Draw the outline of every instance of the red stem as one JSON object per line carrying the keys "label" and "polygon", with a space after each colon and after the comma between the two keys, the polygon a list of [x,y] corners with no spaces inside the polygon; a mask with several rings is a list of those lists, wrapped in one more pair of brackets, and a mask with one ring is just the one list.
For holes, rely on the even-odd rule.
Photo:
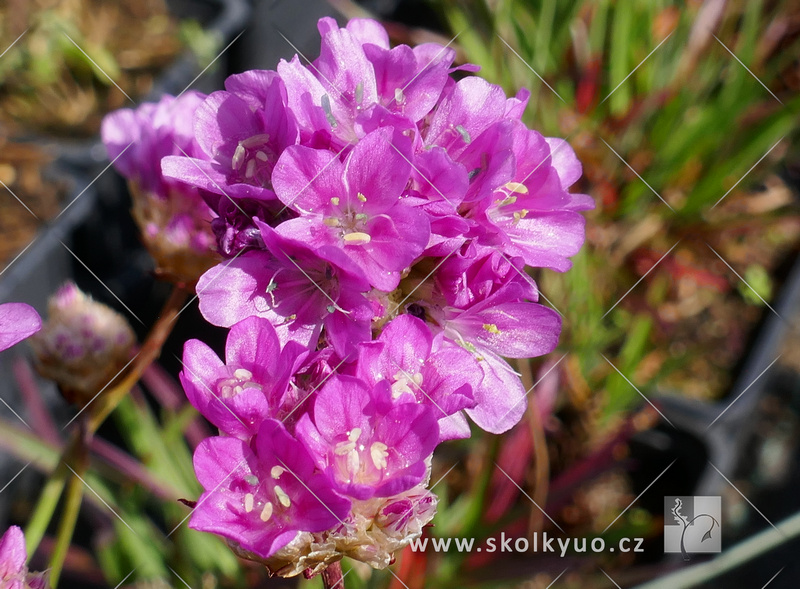
{"label": "red stem", "polygon": [[329,565],[321,574],[325,589],[344,589],[344,582],[340,560]]}

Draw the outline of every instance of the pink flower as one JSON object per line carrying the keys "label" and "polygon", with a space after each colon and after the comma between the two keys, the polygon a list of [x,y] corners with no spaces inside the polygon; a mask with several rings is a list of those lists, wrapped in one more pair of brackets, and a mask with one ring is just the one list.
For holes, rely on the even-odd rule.
{"label": "pink flower", "polygon": [[18,526],[10,526],[0,540],[0,588],[5,589],[49,589],[49,584],[46,573],[29,573],[25,563],[27,559],[24,534]]}
{"label": "pink flower", "polygon": [[350,501],[333,491],[326,475],[315,471],[314,462],[300,443],[289,435],[281,423],[275,420],[268,420],[262,423],[251,447],[236,438],[213,437],[203,441],[195,452],[194,465],[198,479],[205,490],[192,514],[189,525],[192,529],[216,533],[230,540],[238,548],[264,560],[292,541],[300,532],[322,532],[342,522],[350,508]]}
{"label": "pink flower", "polygon": [[404,200],[403,191],[410,178],[410,167],[407,161],[409,145],[405,137],[382,128],[368,135],[357,144],[342,163],[333,153],[299,146],[287,149],[274,170],[274,186],[279,199],[299,214],[298,218],[284,222],[275,229],[280,234],[316,247],[331,246],[339,248],[359,266],[373,286],[388,292],[397,286],[401,272],[421,254],[427,245],[430,233],[428,217],[419,209]]}
{"label": "pink flower", "polygon": [[5,303],[0,305],[0,351],[7,349],[37,332],[41,329],[42,323],[40,316],[31,306],[24,303]]}

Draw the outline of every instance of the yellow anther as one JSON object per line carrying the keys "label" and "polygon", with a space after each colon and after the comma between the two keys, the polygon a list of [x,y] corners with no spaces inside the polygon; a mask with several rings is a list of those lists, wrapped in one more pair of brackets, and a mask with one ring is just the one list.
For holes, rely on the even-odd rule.
{"label": "yellow anther", "polygon": [[345,234],[343,238],[346,244],[357,245],[361,245],[370,243],[372,237],[368,234],[363,232],[352,232],[354,233]]}
{"label": "yellow anther", "polygon": [[281,505],[288,508],[291,504],[291,501],[289,497],[281,487],[275,484],[274,491]]}
{"label": "yellow anther", "polygon": [[505,184],[504,187],[511,192],[514,192],[522,194],[528,194],[529,190],[524,184],[517,182],[512,181]]}
{"label": "yellow anther", "polygon": [[381,470],[387,467],[388,448],[385,443],[375,442],[370,446],[370,455],[374,465],[377,469]]}
{"label": "yellow anther", "polygon": [[266,502],[259,516],[261,520],[266,523],[271,518],[273,511],[273,504],[270,502]]}

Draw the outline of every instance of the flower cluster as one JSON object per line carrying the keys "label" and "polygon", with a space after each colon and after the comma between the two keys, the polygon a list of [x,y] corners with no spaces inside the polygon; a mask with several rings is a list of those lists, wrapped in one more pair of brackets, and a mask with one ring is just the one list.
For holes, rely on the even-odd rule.
{"label": "flower cluster", "polygon": [[196,473],[205,490],[192,514],[191,527],[223,535],[238,554],[263,562],[281,576],[319,570],[346,554],[380,568],[390,564],[393,553],[419,534],[435,513],[436,498],[428,489],[432,452],[439,442],[471,435],[467,417],[484,430],[501,434],[524,415],[526,392],[505,358],[529,358],[551,352],[562,327],[557,313],[537,303],[538,291],[526,268],[568,269],[585,236],[582,211],[593,207],[590,197],[569,192],[582,170],[566,141],[546,138],[520,122],[529,92],[508,98],[501,88],[469,74],[475,66],[454,67],[455,51],[435,44],[390,47],[386,31],[375,20],[351,20],[344,29],[328,18],[320,20],[321,48],[319,59],[304,66],[297,57],[271,71],[251,71],[229,77],[224,90],[212,93],[194,109],[194,149],[160,159],[163,180],[197,189],[216,215],[211,223],[223,261],[203,274],[197,284],[200,310],[209,322],[230,329],[224,361],[201,341],[187,341],[181,379],[190,401],[221,433],[199,445],[194,458]]}
{"label": "flower cluster", "polygon": [[214,215],[194,187],[165,178],[161,172],[161,158],[175,154],[195,155],[199,149],[194,139],[193,124],[195,110],[207,98],[202,93],[189,91],[177,98],[165,96],[157,103],[146,103],[136,109],[120,109],[108,115],[103,121],[101,131],[102,139],[117,170],[128,180],[133,199],[132,214],[140,229],[143,241],[156,262],[158,273],[173,281],[192,283],[206,270],[217,262],[216,246],[210,223]]}

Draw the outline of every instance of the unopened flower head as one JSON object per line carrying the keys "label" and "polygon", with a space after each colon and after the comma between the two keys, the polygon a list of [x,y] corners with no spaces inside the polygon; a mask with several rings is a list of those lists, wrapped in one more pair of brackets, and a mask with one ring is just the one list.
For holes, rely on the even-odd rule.
{"label": "unopened flower head", "polygon": [[75,402],[90,399],[108,385],[129,360],[136,340],[135,335],[125,318],[104,304],[95,301],[83,292],[72,282],[66,282],[50,299],[48,305],[48,318],[41,331],[31,339],[37,362],[37,368],[42,375],[57,382],[61,390],[68,399]]}

